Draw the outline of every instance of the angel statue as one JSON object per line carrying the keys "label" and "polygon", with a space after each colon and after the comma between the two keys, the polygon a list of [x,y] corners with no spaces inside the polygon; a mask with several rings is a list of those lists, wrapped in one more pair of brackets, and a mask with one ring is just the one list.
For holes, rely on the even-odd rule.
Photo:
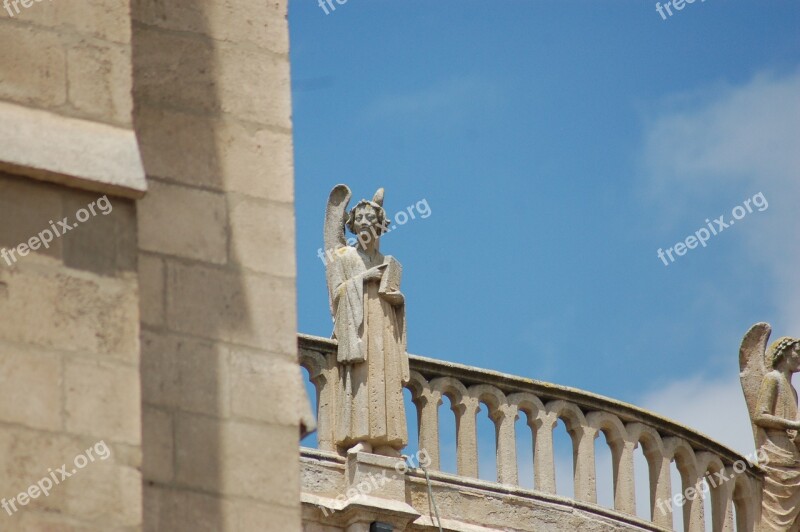
{"label": "angel statue", "polygon": [[[357,452],[361,451],[398,457],[408,441],[402,386],[410,380],[408,356],[406,350],[406,329],[404,295],[399,291],[402,269],[400,264],[394,257],[382,255],[379,250],[380,237],[388,223],[383,207],[384,189],[379,189],[371,201],[362,200],[347,214],[351,193],[346,185],[336,185],[330,193],[324,225],[324,241],[327,256],[326,273],[331,311],[334,323],[334,336],[338,342],[337,360],[340,369],[335,398],[334,442],[341,451]],[[345,239],[345,225],[357,237],[348,244]]]}
{"label": "angel statue", "polygon": [[792,375],[800,370],[800,338],[781,337],[766,349],[772,328],[766,323],[756,323],[746,334],[740,347],[740,377],[752,424],[758,456],[767,458],[758,463],[766,473],[763,489],[760,531],[800,531],[800,446],[797,394],[791,383]]}

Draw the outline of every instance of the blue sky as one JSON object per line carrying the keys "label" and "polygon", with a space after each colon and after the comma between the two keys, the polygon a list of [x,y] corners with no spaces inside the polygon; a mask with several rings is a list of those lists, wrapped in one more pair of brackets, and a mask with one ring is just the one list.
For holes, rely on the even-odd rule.
{"label": "blue sky", "polygon": [[[357,201],[384,186],[389,215],[426,200],[431,216],[410,221],[384,237],[381,250],[403,262],[410,352],[586,389],[650,408],[699,428],[745,453],[753,445],[737,375],[738,344],[745,331],[758,320],[772,323],[777,335],[800,335],[800,287],[797,200],[800,194],[800,5],[795,1],[698,0],[663,21],[651,1],[478,1],[350,0],[326,15],[314,0],[294,0],[290,6],[296,180],[299,330],[327,337],[331,333],[323,265],[318,258],[326,196],[336,183],[348,183]],[[689,236],[760,192],[768,203],[665,267],[656,254]]]}

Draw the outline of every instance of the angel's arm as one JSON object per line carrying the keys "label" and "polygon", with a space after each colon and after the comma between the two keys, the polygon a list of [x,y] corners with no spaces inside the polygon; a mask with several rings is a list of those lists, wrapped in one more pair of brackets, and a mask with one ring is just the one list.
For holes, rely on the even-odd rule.
{"label": "angel's arm", "polygon": [[759,393],[759,397],[754,422],[763,429],[779,429],[800,430],[800,422],[794,420],[790,420],[774,415],[775,408],[778,398],[778,392],[779,388],[778,383],[774,375],[768,374],[763,380]]}

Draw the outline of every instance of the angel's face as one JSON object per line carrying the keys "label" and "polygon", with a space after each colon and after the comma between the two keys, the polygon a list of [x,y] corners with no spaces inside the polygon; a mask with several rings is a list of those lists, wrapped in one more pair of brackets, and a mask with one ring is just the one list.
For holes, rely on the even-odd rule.
{"label": "angel's face", "polygon": [[368,205],[364,205],[364,206],[357,208],[354,214],[353,229],[354,227],[356,235],[366,235],[377,232],[379,224],[379,219],[378,214],[372,206]]}
{"label": "angel's face", "polygon": [[790,367],[792,371],[796,372],[800,371],[800,343],[795,343],[792,347],[787,356],[788,361]]}

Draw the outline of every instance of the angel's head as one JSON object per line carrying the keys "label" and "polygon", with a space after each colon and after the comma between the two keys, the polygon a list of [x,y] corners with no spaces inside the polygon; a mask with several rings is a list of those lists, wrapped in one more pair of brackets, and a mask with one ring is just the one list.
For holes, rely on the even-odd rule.
{"label": "angel's head", "polygon": [[800,338],[782,337],[773,343],[769,349],[770,358],[772,362],[772,367],[776,369],[783,364],[788,364],[788,368],[794,372],[800,371]]}
{"label": "angel's head", "polygon": [[350,212],[346,222],[347,227],[353,234],[367,238],[374,236],[379,236],[384,232],[386,220],[386,216],[385,211],[382,206],[383,202],[383,189],[379,189],[376,193],[372,201],[366,200],[361,200]]}

